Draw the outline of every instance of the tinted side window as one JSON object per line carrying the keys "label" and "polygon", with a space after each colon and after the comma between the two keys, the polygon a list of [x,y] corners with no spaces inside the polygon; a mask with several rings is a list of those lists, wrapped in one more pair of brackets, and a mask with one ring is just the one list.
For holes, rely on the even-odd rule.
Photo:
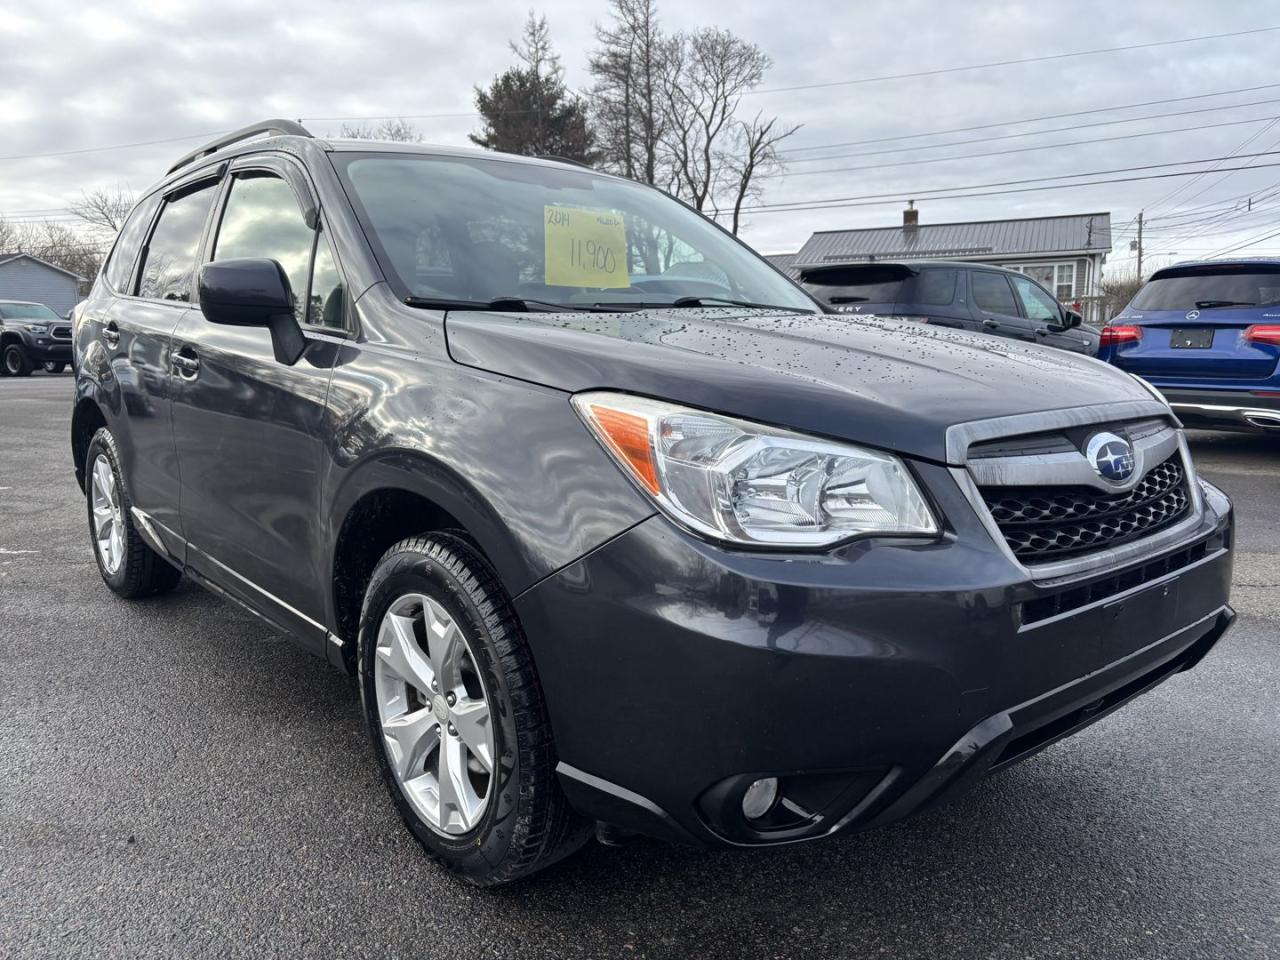
{"label": "tinted side window", "polygon": [[274,175],[253,173],[236,177],[233,182],[217,236],[214,259],[249,258],[267,258],[279,262],[288,277],[294,298],[295,310],[299,322],[305,322],[304,310],[315,234],[306,224],[293,192],[283,179]]}
{"label": "tinted side window", "polygon": [[344,328],[345,292],[343,281],[327,239],[323,233],[318,236],[311,282],[306,323],[332,328]]}
{"label": "tinted side window", "polygon": [[120,293],[132,293],[131,280],[135,263],[146,230],[161,199],[156,193],[139,203],[130,214],[122,228],[104,270],[104,277],[111,288]]}
{"label": "tinted side window", "polygon": [[1011,278],[1025,313],[1029,319],[1056,323],[1060,320],[1059,306],[1055,299],[1032,281],[1022,277]]}
{"label": "tinted side window", "polygon": [[214,197],[216,184],[211,184],[168,201],[165,205],[150,239],[141,271],[138,293],[144,298],[183,301],[190,301],[190,292],[204,224]]}
{"label": "tinted side window", "polygon": [[923,269],[915,281],[912,302],[925,305],[948,305],[953,303],[957,272],[952,269]]}
{"label": "tinted side window", "polygon": [[984,272],[974,272],[971,276],[974,303],[981,309],[991,313],[1016,316],[1018,312],[1009,284],[1004,275]]}

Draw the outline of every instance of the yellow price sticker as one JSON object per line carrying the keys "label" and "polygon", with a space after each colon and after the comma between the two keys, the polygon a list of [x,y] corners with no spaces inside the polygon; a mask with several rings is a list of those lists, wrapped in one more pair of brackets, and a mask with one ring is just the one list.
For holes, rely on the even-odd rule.
{"label": "yellow price sticker", "polygon": [[613,289],[630,287],[625,226],[622,215],[609,210],[566,206],[546,205],[544,218],[545,282],[549,285]]}

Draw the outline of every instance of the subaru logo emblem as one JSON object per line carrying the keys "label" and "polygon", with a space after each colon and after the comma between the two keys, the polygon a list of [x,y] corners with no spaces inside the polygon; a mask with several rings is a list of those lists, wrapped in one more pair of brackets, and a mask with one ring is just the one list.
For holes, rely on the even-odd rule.
{"label": "subaru logo emblem", "polygon": [[1185,314],[1185,319],[1193,321],[1199,318],[1200,314],[1200,310],[1194,309]]}
{"label": "subaru logo emblem", "polygon": [[1117,484],[1122,483],[1131,477],[1135,468],[1133,447],[1128,440],[1109,432],[1094,434],[1088,441],[1085,452],[1086,457],[1100,477],[1109,482]]}

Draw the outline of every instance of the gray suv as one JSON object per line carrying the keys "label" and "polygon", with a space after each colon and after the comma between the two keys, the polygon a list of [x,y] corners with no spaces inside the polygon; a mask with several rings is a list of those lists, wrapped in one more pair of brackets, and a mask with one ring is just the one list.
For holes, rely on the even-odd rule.
{"label": "gray suv", "polygon": [[357,680],[375,762],[406,827],[442,865],[479,884],[513,880],[565,857],[590,838],[636,833],[716,847],[765,848],[885,825],[934,805],[1096,720],[1199,661],[1229,628],[1232,514],[1228,498],[1199,477],[1169,406],[1130,375],[1086,357],[915,323],[832,315],[733,236],[659,190],[574,165],[470,150],[316,139],[290,121],[270,121],[182,157],[138,203],[75,322],[76,390],[70,444],[92,552],[107,589],[140,602],[188,577],[250,610]]}

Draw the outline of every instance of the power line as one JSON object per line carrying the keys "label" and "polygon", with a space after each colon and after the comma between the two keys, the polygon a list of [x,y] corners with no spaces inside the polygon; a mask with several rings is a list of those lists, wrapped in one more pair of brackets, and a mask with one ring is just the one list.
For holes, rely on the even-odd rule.
{"label": "power line", "polygon": [[[812,162],[825,160],[846,159],[906,152],[908,150],[925,150],[973,144],[985,144],[997,141],[1123,124],[1159,119],[1219,112],[1225,110],[1280,103],[1280,98],[1269,98],[1261,100],[1229,105],[1217,105],[1189,110],[1152,114],[1140,117],[1124,118],[1049,128],[1042,130],[1007,134],[912,147],[894,148],[819,157],[789,159],[788,163]],[[829,148],[841,147],[848,144],[831,144]]]}
{"label": "power line", "polygon": [[1245,93],[1274,88],[1280,84],[1265,84],[1256,86],[1196,95],[1169,98],[1046,115],[1035,117],[980,124],[950,129],[876,138],[832,144],[791,147],[786,153],[825,149],[836,147],[868,145],[896,141],[970,132],[1001,127],[1110,112]]}
{"label": "power line", "polygon": [[794,177],[838,173],[893,169],[901,167],[970,159],[980,159],[1060,148],[1128,140],[1183,132],[1204,130],[1270,121],[1272,125],[1280,121],[1280,117],[1263,117],[1212,124],[1204,124],[1180,128],[1048,144],[997,151],[903,161],[894,161],[887,163],[803,171],[784,171],[771,176],[789,178]]}
{"label": "power line", "polygon": [[[1082,172],[976,184],[954,185],[935,188],[920,188],[896,190],[890,193],[885,193],[836,198],[835,201],[886,198],[916,197],[927,194],[953,191],[1045,182],[1054,180],[1107,175],[1197,164],[1205,164],[1230,159],[1258,158],[1280,153],[1279,150],[1232,156],[1205,158]],[[1189,171],[1184,175],[1197,175],[1204,171]],[[768,206],[776,206],[784,204],[769,204]]]}
{"label": "power line", "polygon": [[1023,58],[905,73],[856,78],[847,80],[808,84],[748,91],[748,94],[770,94],[934,76],[1033,63],[1176,45],[1266,33],[1280,30],[1280,25],[1261,28],[1161,41],[1156,41],[1065,53]]}
{"label": "power line", "polygon": [[0,161],[47,158],[134,148],[138,147],[176,143],[197,139],[205,139],[218,136],[227,131],[218,131],[209,133],[195,134],[185,136],[96,147],[79,148],[75,149],[42,153],[0,156]]}
{"label": "power line", "polygon": [[1280,230],[1263,235],[1259,235],[1237,244],[1216,250],[1209,255],[1211,257],[1221,256],[1241,249],[1276,237],[1280,237]]}
{"label": "power line", "polygon": [[[904,197],[918,196],[936,191],[908,190],[890,194],[875,194],[862,197],[834,198],[817,201],[795,201],[772,204],[762,204],[740,207],[741,212],[795,212],[865,206],[881,206],[901,203]],[[995,196],[1087,186],[1137,182],[1195,175],[1202,171],[1177,171],[1131,177],[1093,180],[1061,184],[1045,184],[1005,190],[943,194],[925,197],[931,200],[943,200]],[[1280,166],[1280,162],[1244,167],[1219,169],[1265,169]],[[1031,182],[1042,179],[1064,179],[1069,176],[1085,176],[1089,174],[1080,174],[1049,178],[1034,178],[1024,181],[1006,181],[1010,183]],[[936,188],[937,191],[950,190],[976,190],[987,185],[967,187]],[[1162,164],[1127,169],[1139,170],[1168,165]],[[1120,171],[1097,171],[1101,173]]]}

